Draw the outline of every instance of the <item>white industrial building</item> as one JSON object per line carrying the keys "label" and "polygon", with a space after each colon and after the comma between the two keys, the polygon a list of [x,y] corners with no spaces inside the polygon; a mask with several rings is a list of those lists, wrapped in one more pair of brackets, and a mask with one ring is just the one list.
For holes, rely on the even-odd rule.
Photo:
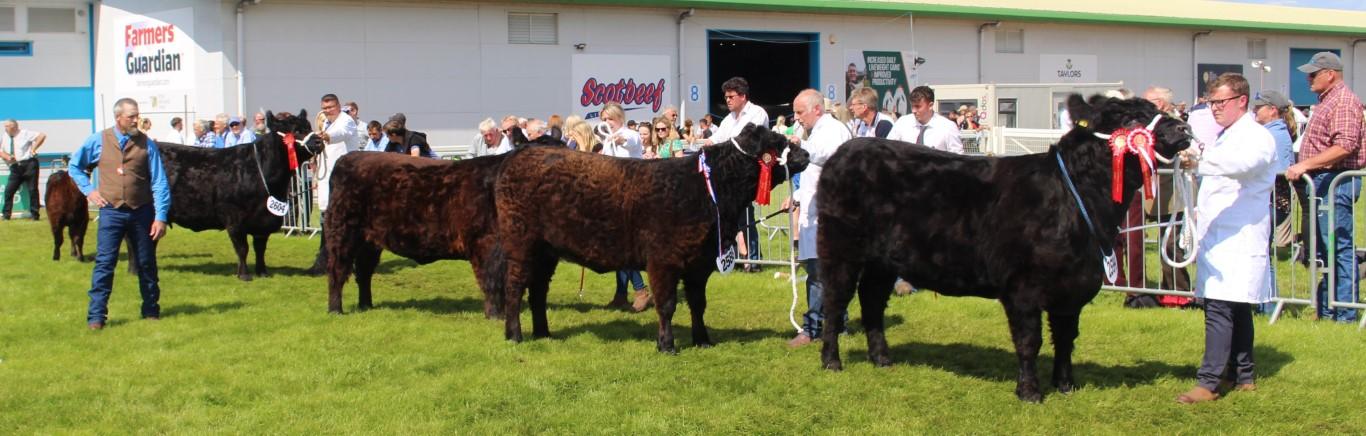
{"label": "white industrial building", "polygon": [[[626,101],[631,119],[646,119],[669,105],[681,105],[686,118],[725,111],[718,86],[729,76],[749,77],[754,101],[770,108],[775,119],[800,88],[814,87],[837,100],[844,100],[850,63],[856,64],[854,76],[888,86],[990,83],[1119,82],[1137,91],[1154,84],[1173,88],[1177,100],[1194,100],[1199,76],[1230,70],[1246,73],[1254,87],[1283,90],[1300,104],[1313,103],[1302,74],[1293,68],[1317,51],[1336,50],[1348,66],[1348,81],[1360,95],[1363,89],[1359,44],[1366,35],[1366,13],[1304,9],[1192,0],[1129,2],[993,0],[724,1],[720,0],[578,0],[561,2],[217,0],[0,0],[0,115],[49,134],[48,154],[74,149],[89,132],[112,124],[109,107],[118,97],[135,97],[155,124],[153,136],[165,135],[170,117],[209,118],[220,112],[249,116],[260,109],[316,112],[321,94],[332,93],[359,104],[365,121],[404,111],[412,128],[428,132],[435,146],[471,144],[479,120],[511,114],[543,118],[553,114],[591,115],[619,84],[630,84],[630,92],[611,94]],[[1056,102],[1020,102],[982,106],[1052,114]],[[884,103],[899,104],[898,95],[890,92]],[[1007,122],[1002,113],[987,122]],[[1270,70],[1253,69],[1253,60]]]}

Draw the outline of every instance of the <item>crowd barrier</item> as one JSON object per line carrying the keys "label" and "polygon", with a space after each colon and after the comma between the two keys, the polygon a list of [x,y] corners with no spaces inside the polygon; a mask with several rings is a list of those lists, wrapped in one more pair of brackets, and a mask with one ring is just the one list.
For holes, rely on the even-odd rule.
{"label": "crowd barrier", "polygon": [[289,211],[284,218],[284,223],[281,229],[287,236],[308,234],[309,239],[321,231],[321,223],[315,220],[314,214],[316,206],[314,199],[314,185],[320,181],[315,180],[312,169],[317,159],[301,163],[295,171],[295,177],[291,185],[288,199]]}

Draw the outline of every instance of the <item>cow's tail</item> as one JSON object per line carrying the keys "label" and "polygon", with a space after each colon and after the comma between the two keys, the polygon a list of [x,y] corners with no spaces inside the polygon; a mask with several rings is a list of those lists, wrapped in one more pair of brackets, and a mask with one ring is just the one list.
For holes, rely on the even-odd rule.
{"label": "cow's tail", "polygon": [[495,240],[481,263],[480,271],[476,271],[478,283],[485,296],[485,316],[490,319],[502,319],[505,296],[504,289],[508,260],[500,241]]}

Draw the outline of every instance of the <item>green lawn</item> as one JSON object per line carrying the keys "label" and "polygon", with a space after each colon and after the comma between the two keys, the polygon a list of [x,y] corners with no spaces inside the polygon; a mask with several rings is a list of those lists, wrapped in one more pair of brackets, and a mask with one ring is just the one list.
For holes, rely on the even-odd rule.
{"label": "green lawn", "polygon": [[[612,294],[612,277],[588,273],[582,300],[578,297],[579,267],[563,264],[549,294],[552,339],[513,344],[503,340],[502,324],[482,319],[480,296],[464,261],[422,266],[386,255],[376,280],[376,310],[354,313],[355,285],[346,288],[347,315],[327,315],[324,279],[300,276],[318,241],[275,237],[269,254],[276,276],[244,284],[231,276],[234,266],[226,234],[173,229],[160,246],[163,320],[138,321],[136,279],[120,271],[112,300],[110,326],[99,333],[86,330],[85,316],[91,264],[48,260],[51,242],[46,223],[0,222],[0,283],[0,434],[143,433],[619,434],[932,433],[1162,434],[1187,433],[1303,434],[1363,432],[1366,339],[1355,327],[1290,317],[1271,327],[1258,318],[1259,391],[1193,407],[1174,404],[1173,397],[1191,386],[1203,346],[1202,314],[1196,311],[1120,309],[1121,296],[1105,293],[1085,311],[1076,356],[1079,390],[1069,396],[1050,391],[1043,405],[1019,403],[1014,396],[1015,360],[999,304],[989,300],[939,297],[927,292],[893,299],[889,313],[893,368],[875,368],[866,361],[864,337],[856,332],[842,342],[847,370],[837,374],[819,369],[819,346],[788,350],[790,288],[767,273],[718,276],[711,282],[709,319],[716,348],[695,349],[689,341],[687,306],[681,304],[677,318],[679,355],[655,353],[655,316],[600,309]],[[1041,362],[1041,375],[1051,371],[1051,350]]]}

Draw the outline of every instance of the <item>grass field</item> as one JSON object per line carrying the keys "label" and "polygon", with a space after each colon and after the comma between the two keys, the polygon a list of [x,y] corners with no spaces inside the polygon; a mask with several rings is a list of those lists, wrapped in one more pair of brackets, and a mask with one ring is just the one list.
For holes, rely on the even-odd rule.
{"label": "grass field", "polygon": [[[857,331],[842,342],[847,370],[837,374],[820,369],[818,345],[790,351],[784,343],[793,333],[787,319],[791,291],[769,273],[714,276],[709,292],[713,349],[695,349],[688,339],[688,306],[681,304],[676,321],[681,352],[674,356],[655,353],[655,316],[600,309],[612,293],[612,277],[588,273],[582,299],[578,298],[579,266],[562,264],[549,296],[552,339],[513,344],[503,340],[502,324],[482,319],[480,298],[465,262],[445,262],[424,266],[386,255],[376,280],[376,310],[356,313],[354,284],[346,288],[347,315],[327,315],[324,279],[301,275],[317,246],[317,240],[275,237],[269,255],[276,276],[245,283],[234,279],[230,245],[224,233],[173,229],[160,246],[163,320],[138,321],[136,279],[120,271],[112,299],[110,327],[94,333],[84,326],[91,264],[48,260],[52,243],[45,222],[0,222],[0,385],[0,433],[465,434],[549,433],[554,434],[890,434],[925,433],[1166,434],[1180,433],[1331,434],[1365,432],[1366,337],[1353,327],[1290,317],[1271,327],[1257,319],[1258,391],[1192,407],[1174,404],[1173,397],[1191,386],[1203,346],[1202,314],[1197,311],[1120,309],[1121,296],[1105,293],[1084,312],[1076,356],[1079,390],[1067,396],[1049,390],[1044,404],[1022,404],[1014,398],[1015,361],[1001,308],[993,301],[919,294],[892,299],[889,315],[893,368],[875,368],[866,361],[864,339]],[[1051,345],[1046,342],[1041,374],[1051,371]]]}

